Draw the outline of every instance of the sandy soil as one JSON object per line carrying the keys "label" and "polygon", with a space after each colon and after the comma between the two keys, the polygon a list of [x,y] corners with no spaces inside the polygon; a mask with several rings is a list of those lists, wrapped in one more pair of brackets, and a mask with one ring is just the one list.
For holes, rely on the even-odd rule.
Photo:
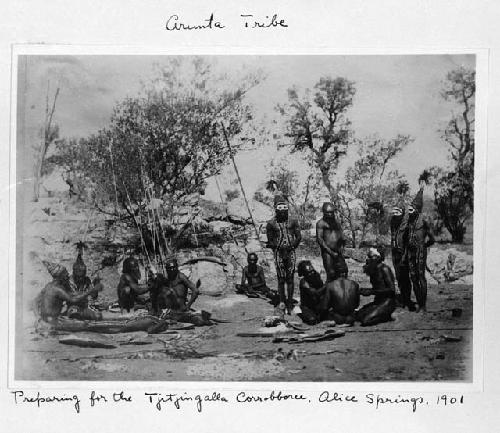
{"label": "sandy soil", "polygon": [[[273,343],[271,337],[238,337],[237,333],[255,331],[263,325],[263,317],[273,314],[273,307],[262,299],[250,299],[227,290],[221,297],[201,295],[194,306],[212,312],[214,316],[231,322],[146,339],[147,345],[125,344],[128,337],[123,335],[109,335],[119,346],[113,349],[90,349],[60,344],[57,336],[41,336],[34,331],[34,316],[27,313],[16,319],[16,346],[15,377],[19,380],[66,380],[213,381],[217,380],[240,381],[244,380],[267,381],[432,381],[436,380],[467,381],[472,380],[472,285],[431,285],[429,289],[428,310],[426,314],[411,313],[406,310],[395,310],[394,321],[369,328],[354,327],[345,329],[345,336],[330,341],[295,344]],[[52,199],[37,204],[24,231],[23,290],[17,292],[17,304],[25,309],[50,278],[34,253],[71,267],[75,255],[73,243],[89,227],[85,209],[70,202],[56,216],[46,219],[40,208],[53,206],[58,200]],[[102,273],[109,297],[114,297],[119,274],[117,269],[105,268]],[[350,260],[350,275],[359,282],[367,282],[359,263]],[[105,238],[104,221],[92,219],[94,241]],[[318,256],[315,243],[309,248],[304,241],[297,257],[313,258]],[[460,308],[464,311],[460,317],[452,317],[451,308]],[[277,286],[270,269],[267,275],[270,287]],[[444,336],[458,337],[460,341],[447,341]],[[95,251],[95,259],[100,261],[102,252]],[[291,316],[289,320],[300,322],[300,318]],[[371,298],[364,298],[363,303],[369,302]]]}
{"label": "sandy soil", "polygon": [[[124,345],[125,335],[112,335],[108,337],[123,344],[114,349],[90,349],[59,344],[57,336],[43,337],[35,333],[33,327],[24,328],[24,347],[18,350],[16,378],[23,380],[80,380],[203,381],[384,381],[431,381],[435,380],[468,381],[472,380],[472,287],[463,285],[430,286],[428,312],[422,315],[399,309],[394,313],[394,321],[365,329],[358,325],[345,329],[345,336],[331,341],[303,343],[299,344],[275,343],[268,337],[237,337],[236,333],[254,331],[261,327],[263,317],[273,313],[273,307],[261,299],[249,299],[241,295],[231,294],[218,298],[201,296],[195,306],[214,312],[214,316],[231,322],[200,328],[152,337],[149,345]],[[462,317],[452,317],[451,308],[463,308]],[[460,337],[461,342],[447,341],[444,336]],[[297,317],[291,316],[289,320],[300,321]]]}

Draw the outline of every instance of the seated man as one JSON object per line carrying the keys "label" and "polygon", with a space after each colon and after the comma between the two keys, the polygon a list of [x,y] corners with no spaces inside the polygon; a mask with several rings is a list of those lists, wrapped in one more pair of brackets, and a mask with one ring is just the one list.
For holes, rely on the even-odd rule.
{"label": "seated man", "polygon": [[362,326],[369,326],[392,320],[391,315],[395,309],[396,305],[395,298],[395,279],[391,269],[384,262],[384,254],[375,248],[370,248],[364,269],[365,273],[369,276],[372,287],[370,293],[375,295],[374,301],[366,305],[359,310],[357,314],[357,318],[361,323]]}
{"label": "seated man", "polygon": [[[198,288],[199,286],[199,282],[195,286],[178,268],[178,264],[176,259],[171,259],[166,262],[167,278],[162,278],[162,286],[158,295],[158,305],[159,309],[170,309],[176,311],[189,311],[199,294]],[[191,291],[189,302],[187,299],[188,291]]]}
{"label": "seated man", "polygon": [[[49,323],[57,320],[61,315],[64,303],[69,306],[80,303],[99,291],[101,286],[97,286],[87,291],[77,294],[72,291],[69,274],[67,270],[62,266],[48,262],[44,262],[49,272],[54,279],[46,285],[36,299],[37,309],[41,319]],[[87,320],[99,320],[102,318],[101,313],[83,310],[82,312],[85,316]]]}
{"label": "seated man", "polygon": [[236,292],[246,294],[251,297],[253,296],[258,297],[258,293],[268,296],[271,290],[267,287],[263,268],[257,264],[258,258],[255,253],[248,253],[247,260],[248,265],[243,268],[242,273],[241,284],[236,284]]}
{"label": "seated man", "polygon": [[343,324],[352,325],[354,322],[354,316],[355,310],[359,305],[359,285],[355,282],[347,278],[347,267],[337,269],[339,277],[324,284],[318,272],[314,270],[312,264],[308,261],[302,261],[298,268],[299,276],[303,276],[300,281],[301,307],[302,312],[300,316],[304,322],[312,325],[318,323],[322,320],[333,320],[338,324]]}
{"label": "seated man", "polygon": [[[92,283],[87,274],[87,267],[83,261],[80,246],[80,251],[76,260],[73,266],[73,274],[71,278],[71,282],[78,294],[90,290],[93,286],[97,289],[93,292],[94,294],[90,296],[94,302],[97,299],[98,293],[103,290],[102,284],[97,276]],[[85,298],[80,302],[71,306],[68,310],[67,315],[69,318],[73,318],[81,320],[97,320],[103,316],[95,309],[89,305],[89,299]],[[78,244],[83,245],[83,242]]]}
{"label": "seated man", "polygon": [[338,324],[353,325],[355,320],[355,311],[358,307],[360,302],[360,292],[358,283],[347,278],[348,271],[347,266],[344,267],[340,266],[335,270],[338,277],[334,280],[327,283],[325,287],[325,293],[322,302],[322,310],[328,312],[328,319],[333,320]]}
{"label": "seated man", "polygon": [[122,273],[117,288],[118,302],[122,313],[125,308],[129,313],[137,301],[138,295],[145,293],[149,290],[148,285],[142,285],[138,283],[141,277],[141,274],[138,261],[133,257],[128,257],[123,263]]}

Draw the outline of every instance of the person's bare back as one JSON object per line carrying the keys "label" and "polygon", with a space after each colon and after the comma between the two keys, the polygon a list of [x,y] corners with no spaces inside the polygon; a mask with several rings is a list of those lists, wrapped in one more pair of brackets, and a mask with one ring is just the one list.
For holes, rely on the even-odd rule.
{"label": "person's bare back", "polygon": [[340,277],[333,281],[328,282],[326,286],[327,292],[329,296],[329,304],[334,312],[343,316],[348,316],[353,314],[355,309],[359,306],[360,298],[359,284],[352,280],[342,277]]}

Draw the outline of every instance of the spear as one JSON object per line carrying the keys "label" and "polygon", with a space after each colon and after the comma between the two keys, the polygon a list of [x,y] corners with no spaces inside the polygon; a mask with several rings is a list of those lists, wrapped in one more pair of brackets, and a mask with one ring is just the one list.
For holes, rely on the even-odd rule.
{"label": "spear", "polygon": [[225,128],[222,122],[220,124],[222,129],[223,135],[228,147],[229,151],[230,157],[232,161],[242,193],[247,209],[249,213],[252,224],[254,228],[257,239],[259,239],[259,234],[247,199],[245,191],[242,184],[241,178],[239,174],[239,171],[236,164],[230,143],[227,136]]}

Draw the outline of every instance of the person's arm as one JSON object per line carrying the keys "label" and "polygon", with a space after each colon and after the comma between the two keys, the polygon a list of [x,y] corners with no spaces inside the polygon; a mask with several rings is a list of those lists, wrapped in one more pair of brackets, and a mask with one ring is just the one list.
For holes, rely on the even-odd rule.
{"label": "person's arm", "polygon": [[58,288],[56,293],[59,298],[68,303],[66,304],[77,304],[82,301],[86,299],[88,296],[98,292],[98,289],[94,288],[91,289],[82,293],[76,294],[70,294],[61,288]]}
{"label": "person's arm", "polygon": [[126,284],[137,294],[142,294],[146,293],[149,289],[148,285],[146,284],[142,284],[142,285],[135,282],[128,274],[124,274],[126,280]]}
{"label": "person's arm", "polygon": [[261,267],[259,271],[259,278],[262,286],[266,286],[266,283],[264,271],[262,267]]}
{"label": "person's arm", "polygon": [[431,246],[435,243],[435,239],[434,234],[432,229],[431,224],[426,221],[424,221],[424,225],[427,237],[427,241],[425,244],[426,248],[430,247]]}
{"label": "person's arm", "polygon": [[300,227],[297,221],[294,220],[293,223],[293,228],[294,240],[293,249],[296,249],[299,245],[301,241],[302,237],[301,236],[301,232]]}
{"label": "person's arm", "polygon": [[383,279],[384,283],[384,289],[382,290],[377,290],[377,294],[389,295],[390,294],[395,293],[395,279],[393,274],[391,270],[388,266],[384,266],[382,270]]}
{"label": "person's arm", "polygon": [[241,284],[241,286],[245,286],[246,284],[247,278],[246,267],[244,267],[242,271]]}
{"label": "person's arm", "polygon": [[181,274],[181,282],[189,289],[191,293],[190,298],[186,305],[186,310],[189,310],[192,305],[195,301],[199,295],[199,291],[197,285],[193,284],[185,275]]}
{"label": "person's arm", "polygon": [[304,306],[307,297],[310,292],[310,287],[305,278],[301,278],[301,279],[299,283],[300,303]]}
{"label": "person's arm", "polygon": [[370,296],[375,294],[375,293],[372,287],[360,287],[359,290],[361,296]]}
{"label": "person's arm", "polygon": [[329,254],[335,258],[338,254],[328,247],[324,240],[323,235],[324,237],[324,225],[321,220],[317,222],[316,227],[316,238],[317,242],[320,247],[320,249],[325,251]]}
{"label": "person's arm", "polygon": [[301,283],[304,293],[309,295],[313,299],[317,300],[318,296],[319,298],[325,289],[324,284],[321,288],[317,289],[314,288],[303,278]]}

